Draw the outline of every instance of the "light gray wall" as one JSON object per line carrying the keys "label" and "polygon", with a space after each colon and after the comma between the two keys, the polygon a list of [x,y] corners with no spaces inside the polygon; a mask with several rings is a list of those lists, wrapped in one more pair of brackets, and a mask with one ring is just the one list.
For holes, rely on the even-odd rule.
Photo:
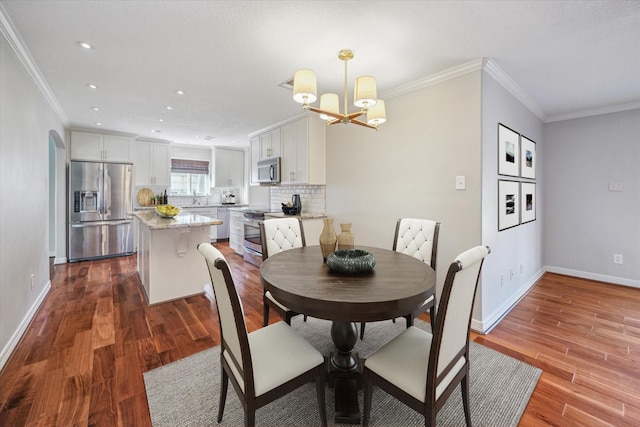
{"label": "light gray wall", "polygon": [[[377,132],[353,125],[336,125],[328,129],[326,135],[327,170],[326,207],[327,215],[334,218],[334,228],[339,231],[339,222],[351,222],[356,244],[391,248],[397,219],[403,217],[427,218],[441,222],[437,264],[439,294],[449,264],[457,254],[481,242],[481,71],[476,71],[454,79],[386,100],[388,120]],[[466,175],[467,191],[455,191],[455,179],[457,175]]]}
{"label": "light gray wall", "polygon": [[[547,207],[544,238],[545,263],[549,270],[599,280],[640,287],[640,109],[546,124],[545,132],[545,162],[543,170],[547,182],[554,183],[545,188],[544,200]],[[608,190],[610,182],[623,182],[623,192],[612,192]],[[613,264],[613,253],[624,255],[624,265]]]}
{"label": "light gray wall", "polygon": [[[547,181],[543,168],[547,155],[546,150],[547,144],[543,139],[543,123],[490,75],[487,71],[483,71],[482,96],[482,137],[483,143],[482,164],[483,193],[482,198],[482,243],[491,247],[491,252],[483,267],[481,285],[474,309],[474,326],[476,330],[487,330],[532,286],[543,273],[543,228],[546,220],[544,199],[539,196],[545,192],[544,186]],[[498,179],[519,180],[519,178],[498,176],[498,169],[498,123],[502,123],[517,132],[536,142],[536,154],[537,162],[536,175],[537,205],[536,220],[498,232]],[[478,325],[475,321],[483,322]]]}
{"label": "light gray wall", "polygon": [[[0,36],[0,200],[0,330],[0,368],[4,365],[11,351],[49,288],[49,230],[49,133],[51,129],[61,135],[66,135],[62,124],[15,54],[5,38]],[[30,286],[32,273],[34,277],[34,288]]]}

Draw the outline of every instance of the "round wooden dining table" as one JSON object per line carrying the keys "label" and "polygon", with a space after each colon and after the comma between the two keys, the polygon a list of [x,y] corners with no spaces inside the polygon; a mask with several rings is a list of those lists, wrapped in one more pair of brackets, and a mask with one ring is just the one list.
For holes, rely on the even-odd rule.
{"label": "round wooden dining table", "polygon": [[362,362],[353,350],[358,338],[356,322],[377,321],[391,319],[415,312],[435,291],[436,275],[432,268],[416,258],[391,250],[362,246],[355,247],[371,253],[376,259],[375,267],[370,272],[350,275],[332,272],[325,263],[319,246],[308,246],[284,251],[270,257],[262,263],[260,270],[262,285],[280,302],[295,312],[332,321],[331,336],[336,349],[329,357],[328,369],[329,379],[335,386],[336,422],[360,424],[360,416],[357,393],[361,377]]}

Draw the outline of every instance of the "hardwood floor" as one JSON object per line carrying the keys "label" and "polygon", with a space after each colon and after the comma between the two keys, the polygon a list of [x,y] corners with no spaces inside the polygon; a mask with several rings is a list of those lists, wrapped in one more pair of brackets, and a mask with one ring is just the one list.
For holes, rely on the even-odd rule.
{"label": "hardwood floor", "polygon": [[[219,344],[219,333],[215,306],[204,295],[148,307],[141,294],[134,256],[53,266],[51,291],[0,375],[0,426],[63,426],[86,425],[117,426],[150,426],[150,421],[142,373]],[[640,290],[547,273],[489,335],[471,335],[479,343],[541,368],[544,372],[521,420],[520,425],[640,425]],[[217,245],[226,255],[244,305],[249,331],[258,329],[262,322],[262,294],[258,269],[231,252],[227,244]]]}

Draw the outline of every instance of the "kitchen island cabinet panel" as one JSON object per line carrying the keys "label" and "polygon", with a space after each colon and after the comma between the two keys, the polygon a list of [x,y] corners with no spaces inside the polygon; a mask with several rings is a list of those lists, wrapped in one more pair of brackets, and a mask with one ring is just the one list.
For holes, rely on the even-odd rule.
{"label": "kitchen island cabinet panel", "polygon": [[160,303],[203,293],[205,285],[210,284],[210,277],[204,260],[197,250],[197,246],[201,243],[210,241],[210,226],[222,223],[218,220],[191,213],[181,214],[174,219],[160,217],[153,211],[140,211],[132,213],[138,223],[139,244],[137,257],[138,271],[148,305]]}

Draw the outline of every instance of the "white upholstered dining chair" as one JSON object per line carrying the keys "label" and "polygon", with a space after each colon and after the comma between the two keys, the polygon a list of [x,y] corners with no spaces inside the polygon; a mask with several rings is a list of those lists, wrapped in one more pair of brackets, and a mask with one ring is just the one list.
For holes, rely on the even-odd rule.
{"label": "white upholstered dining chair", "polygon": [[432,334],[414,326],[409,327],[372,355],[365,362],[363,371],[364,389],[364,405],[363,426],[369,426],[372,403],[372,386],[376,385],[425,417],[425,426],[435,426],[437,413],[460,383],[467,427],[472,425],[469,404],[469,336],[472,310],[483,261],[490,251],[487,246],[477,246],[459,254],[450,266],[446,277],[435,324]]}
{"label": "white upholstered dining chair", "polygon": [[[265,220],[259,224],[261,236],[262,250],[262,256],[264,260],[273,255],[289,249],[302,247],[306,246],[304,232],[301,220],[298,218],[272,218]],[[269,290],[263,293],[263,326],[267,326],[269,321],[269,312],[270,308],[279,314],[284,319],[287,324],[291,325],[291,318],[299,314],[293,311],[275,299]]]}
{"label": "white upholstered dining chair", "polygon": [[[440,223],[432,220],[407,218],[402,218],[397,221],[393,244],[394,251],[406,254],[423,261],[435,271]],[[436,298],[435,294],[423,302],[419,309],[404,316],[407,323],[407,327],[411,326],[415,317],[428,309],[430,310],[430,319],[433,325],[436,315]],[[360,333],[360,339],[364,339],[365,322],[361,322]]]}
{"label": "white upholstered dining chair", "polygon": [[229,378],[240,399],[245,413],[245,426],[255,426],[255,410],[293,391],[308,382],[315,381],[317,398],[322,426],[326,426],[324,358],[315,348],[283,322],[278,322],[250,333],[247,332],[241,300],[238,295],[226,260],[222,254],[209,243],[200,243],[197,250],[204,256],[211,277],[219,319],[221,340],[220,362],[222,371],[219,406],[217,421],[221,422],[223,416]]}

